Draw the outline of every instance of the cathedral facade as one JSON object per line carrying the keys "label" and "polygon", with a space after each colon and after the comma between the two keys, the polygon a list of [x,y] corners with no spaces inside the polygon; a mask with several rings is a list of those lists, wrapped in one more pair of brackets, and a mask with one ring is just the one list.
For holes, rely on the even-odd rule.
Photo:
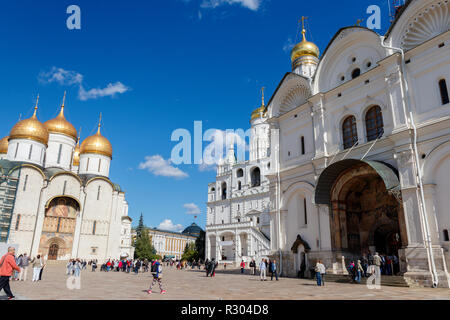
{"label": "cathedral facade", "polygon": [[18,245],[17,254],[26,253],[32,256],[40,254],[49,260],[67,260],[73,258],[104,260],[111,258],[132,257],[134,250],[131,244],[131,219],[128,215],[128,204],[123,190],[109,179],[110,164],[112,159],[112,145],[101,133],[101,126],[99,121],[97,133],[85,139],[81,144],[76,129],[64,117],[64,102],[56,118],[43,123],[37,119],[37,103],[32,118],[19,121],[11,130],[9,136],[0,140],[0,242]]}
{"label": "cathedral facade", "polygon": [[[292,49],[292,72],[286,73],[264,110],[262,120],[269,128],[270,151],[264,161],[271,165],[262,173],[269,184],[267,210],[270,222],[270,256],[279,260],[282,275],[295,277],[303,266],[310,267],[319,259],[324,261],[329,273],[345,273],[348,262],[370,252],[376,252],[399,257],[400,273],[409,284],[449,287],[450,243],[449,235],[450,223],[448,190],[450,178],[450,104],[448,86],[450,79],[450,5],[448,0],[409,0],[399,11],[388,32],[382,36],[371,30],[358,26],[342,28],[336,33],[321,56],[316,45],[306,40],[306,31],[303,29],[303,40]],[[208,224],[217,223],[209,213]]]}

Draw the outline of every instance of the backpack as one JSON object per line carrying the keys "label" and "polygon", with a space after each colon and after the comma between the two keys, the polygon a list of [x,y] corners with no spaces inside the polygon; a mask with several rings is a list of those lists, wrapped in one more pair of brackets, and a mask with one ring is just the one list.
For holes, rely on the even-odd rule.
{"label": "backpack", "polygon": [[157,270],[158,265],[155,263],[153,263],[151,268],[151,272],[154,273],[158,272],[158,268]]}

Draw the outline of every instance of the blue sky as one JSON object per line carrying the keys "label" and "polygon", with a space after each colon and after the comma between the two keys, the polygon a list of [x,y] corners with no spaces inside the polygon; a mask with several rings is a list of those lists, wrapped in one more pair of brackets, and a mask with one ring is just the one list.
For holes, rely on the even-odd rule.
{"label": "blue sky", "polygon": [[[299,19],[304,15],[309,17],[307,38],[318,45],[322,53],[339,28],[355,24],[358,17],[367,20],[366,8],[370,5],[379,5],[382,11],[382,34],[386,31],[389,22],[387,0],[335,1],[263,0],[127,0],[102,0],[40,1],[2,1],[0,15],[0,136],[6,136],[21,114],[22,118],[31,116],[36,96],[40,94],[39,120],[45,121],[56,116],[64,91],[67,90],[66,116],[76,128],[82,127],[82,139],[94,133],[100,112],[103,112],[103,133],[112,143],[114,152],[110,178],[125,189],[130,208],[129,213],[136,223],[142,211],[146,225],[159,226],[164,220],[167,228],[186,226],[194,221],[195,205],[201,210],[196,222],[204,228],[207,196],[207,184],[215,179],[215,171],[201,171],[197,165],[173,165],[167,162],[176,143],[170,141],[171,134],[177,127],[193,131],[194,121],[203,121],[203,130],[214,128],[223,130],[249,127],[250,113],[260,104],[260,88],[265,85],[268,99],[285,73],[290,71],[289,46],[295,42]],[[66,27],[67,7],[74,4],[81,8],[81,30],[70,30]],[[147,161],[147,166],[139,166]]]}

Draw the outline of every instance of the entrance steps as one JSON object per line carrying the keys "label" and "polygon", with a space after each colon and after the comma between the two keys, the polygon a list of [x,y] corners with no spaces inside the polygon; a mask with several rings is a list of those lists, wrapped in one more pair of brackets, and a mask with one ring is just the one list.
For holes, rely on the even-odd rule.
{"label": "entrance steps", "polygon": [[[381,278],[381,286],[404,287],[409,287],[408,283],[407,282],[404,277],[400,276],[394,276],[382,275]],[[348,283],[352,283],[352,282],[349,275],[335,274],[328,274],[328,272],[325,276],[325,283],[327,282]],[[368,278],[363,277],[360,284],[365,286]]]}

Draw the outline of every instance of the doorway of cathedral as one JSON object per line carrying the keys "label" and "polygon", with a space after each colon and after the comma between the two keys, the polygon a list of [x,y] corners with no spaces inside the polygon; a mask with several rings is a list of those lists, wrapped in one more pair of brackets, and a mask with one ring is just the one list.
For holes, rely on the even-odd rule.
{"label": "doorway of cathedral", "polygon": [[59,248],[58,244],[54,243],[55,244],[50,245],[48,255],[48,260],[57,260]]}
{"label": "doorway of cathedral", "polygon": [[394,194],[387,189],[385,179],[372,167],[364,163],[359,163],[344,170],[339,174],[331,189],[332,219],[331,218],[332,242],[335,250],[340,251],[350,258],[357,259],[364,254],[379,252],[381,254],[394,254],[398,257],[398,250],[407,243],[403,240],[406,234],[403,217],[403,209],[401,203]]}

